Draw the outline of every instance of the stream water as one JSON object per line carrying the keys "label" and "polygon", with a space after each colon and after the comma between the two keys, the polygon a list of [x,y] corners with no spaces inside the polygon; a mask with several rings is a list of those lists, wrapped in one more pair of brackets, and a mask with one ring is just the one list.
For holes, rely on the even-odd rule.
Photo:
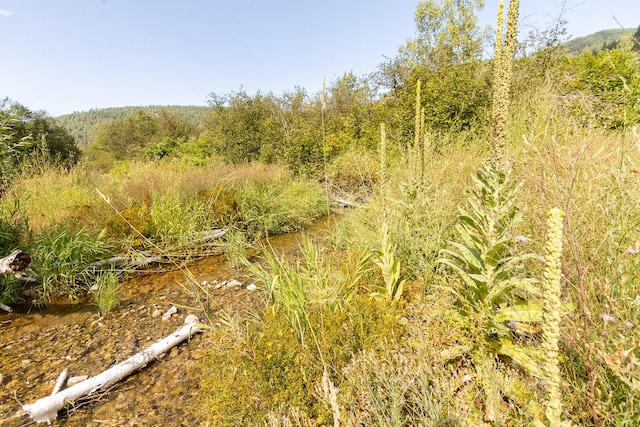
{"label": "stream water", "polygon": [[[192,313],[202,317],[200,312],[185,308],[197,306],[194,296],[183,287],[187,280],[183,270],[165,272],[143,272],[126,281],[121,290],[119,306],[105,316],[99,316],[96,306],[86,301],[57,300],[43,310],[27,306],[18,306],[13,313],[0,312],[0,427],[30,425],[30,420],[20,408],[50,394],[60,372],[67,368],[71,376],[93,376],[124,360],[181,327],[185,316]],[[61,412],[53,425],[60,426],[196,426],[200,424],[198,412],[198,397],[201,373],[198,361],[206,353],[208,338],[206,332],[194,336],[190,341],[172,349],[168,354],[117,384],[110,390],[79,402],[68,412]],[[188,263],[187,268],[199,282],[213,283],[237,279],[244,283],[242,287],[210,289],[210,296],[216,305],[227,310],[257,307],[260,300],[260,290],[249,291],[244,287],[251,282],[242,273],[229,268],[224,256],[215,256]],[[301,232],[273,237],[269,240],[276,251],[294,256],[299,247]],[[325,218],[317,221],[305,230],[306,234],[319,235],[330,229],[329,220]],[[157,314],[166,312],[172,305],[178,306],[178,312],[165,322]]]}

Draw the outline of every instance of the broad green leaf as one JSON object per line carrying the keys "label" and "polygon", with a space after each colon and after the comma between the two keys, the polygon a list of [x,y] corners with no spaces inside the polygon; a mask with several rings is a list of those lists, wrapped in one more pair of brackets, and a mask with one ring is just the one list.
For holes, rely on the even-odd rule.
{"label": "broad green leaf", "polygon": [[502,338],[501,340],[501,345],[497,353],[508,356],[522,367],[533,376],[539,378],[544,378],[543,374],[539,366],[538,360],[541,360],[541,350],[517,346],[507,339]]}
{"label": "broad green leaf", "polygon": [[454,242],[449,243],[459,250],[458,254],[464,257],[465,263],[468,267],[476,272],[481,272],[483,269],[483,264],[482,259],[480,253],[476,249]]}
{"label": "broad green leaf", "polygon": [[499,309],[494,318],[495,321],[500,322],[514,321],[523,322],[537,322],[542,321],[542,313],[543,311],[541,306],[531,301],[524,301],[516,304]]}
{"label": "broad green leaf", "polygon": [[457,275],[467,286],[473,289],[477,292],[479,291],[478,287],[474,280],[470,277],[468,273],[463,270],[460,266],[449,260],[445,258],[437,260],[439,263],[444,264],[450,267]]}
{"label": "broad green leaf", "polygon": [[395,301],[399,301],[401,297],[403,292],[403,288],[406,281],[405,280],[401,280],[398,285],[395,291],[394,299]]}

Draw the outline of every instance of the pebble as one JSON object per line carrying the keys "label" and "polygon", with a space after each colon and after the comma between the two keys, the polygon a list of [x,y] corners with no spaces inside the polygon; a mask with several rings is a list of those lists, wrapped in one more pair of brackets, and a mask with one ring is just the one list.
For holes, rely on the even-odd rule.
{"label": "pebble", "polygon": [[197,316],[193,314],[188,314],[190,315],[187,315],[184,321],[185,324],[190,324],[199,322],[199,320]]}
{"label": "pebble", "polygon": [[159,309],[155,309],[152,314],[152,318],[153,316],[154,318],[160,316],[162,313],[163,312]]}
{"label": "pebble", "polygon": [[171,306],[171,308],[164,313],[162,317],[162,320],[165,321],[169,320],[173,314],[177,313],[177,309],[175,306]]}
{"label": "pebble", "polygon": [[237,280],[233,279],[232,281],[228,282],[226,286],[230,288],[235,287],[241,287],[242,285],[242,283]]}
{"label": "pebble", "polygon": [[257,287],[254,283],[252,283],[250,284],[245,288],[249,291],[252,291],[257,289]]}

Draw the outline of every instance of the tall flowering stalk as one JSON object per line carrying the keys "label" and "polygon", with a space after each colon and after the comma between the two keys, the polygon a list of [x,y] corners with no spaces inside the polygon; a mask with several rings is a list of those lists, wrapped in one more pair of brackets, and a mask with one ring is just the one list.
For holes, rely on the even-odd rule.
{"label": "tall flowering stalk", "polygon": [[327,170],[327,160],[328,148],[326,143],[325,122],[326,98],[326,79],[323,75],[322,87],[320,96],[321,106],[321,117],[322,133],[322,137],[323,167],[323,176],[325,191],[325,196],[328,214],[331,214],[329,203],[329,182]]}
{"label": "tall flowering stalk", "polygon": [[401,263],[395,256],[396,247],[392,243],[389,233],[388,214],[389,191],[388,176],[386,165],[386,136],[385,125],[381,123],[380,160],[380,194],[382,202],[382,217],[380,231],[380,246],[372,251],[372,260],[380,269],[384,285],[374,285],[372,288],[371,297],[385,299],[389,301],[398,301],[402,294],[405,280],[400,280]]}
{"label": "tall flowering stalk", "polygon": [[500,161],[504,154],[504,148],[506,144],[506,126],[508,118],[509,102],[509,93],[512,77],[512,65],[516,47],[517,25],[519,13],[519,0],[511,0],[509,6],[506,33],[504,43],[502,38],[503,28],[503,13],[504,5],[503,1],[500,2],[497,22],[498,26],[496,41],[494,64],[494,82],[492,112],[492,143],[491,148],[494,159]]}
{"label": "tall flowering stalk", "polygon": [[384,214],[386,217],[386,206],[388,194],[387,183],[388,179],[387,166],[386,133],[385,124],[381,122],[380,129],[381,136],[380,147],[380,176],[381,194],[383,201],[384,205],[383,209],[385,210]]}
{"label": "tall flowering stalk", "polygon": [[553,208],[548,212],[547,233],[547,241],[544,252],[544,258],[545,264],[543,276],[543,314],[542,337],[543,358],[542,370],[547,384],[548,396],[546,412],[546,416],[551,426],[561,425],[562,404],[560,392],[561,377],[558,362],[561,314],[560,316],[561,300],[561,266],[563,219],[565,214],[561,209]]}

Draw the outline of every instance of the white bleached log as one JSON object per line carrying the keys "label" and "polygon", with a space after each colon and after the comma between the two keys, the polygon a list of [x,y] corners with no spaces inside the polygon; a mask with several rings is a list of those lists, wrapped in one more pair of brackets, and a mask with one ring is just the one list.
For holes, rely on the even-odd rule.
{"label": "white bleached log", "polygon": [[152,263],[161,262],[164,256],[158,255],[156,256],[151,256],[136,260],[137,259],[130,259],[126,257],[122,256],[117,256],[109,258],[105,260],[101,260],[93,262],[85,266],[88,269],[101,269],[107,267],[117,267],[115,268],[126,267],[135,268],[144,267]]}
{"label": "white bleached log", "polygon": [[227,230],[223,229],[215,229],[200,238],[198,242],[208,242],[212,240],[221,238],[222,237],[226,234]]}
{"label": "white bleached log", "polygon": [[341,207],[348,208],[357,208],[361,207],[360,205],[354,202],[345,199],[339,198],[334,198],[335,203]]}
{"label": "white bleached log", "polygon": [[95,376],[61,391],[53,395],[45,397],[32,404],[24,405],[22,409],[29,414],[34,421],[41,423],[45,422],[49,423],[57,418],[57,414],[66,404],[71,403],[82,397],[87,396],[99,391],[103,391],[156,359],[175,346],[188,339],[194,334],[203,330],[195,323],[191,323],[184,326],[169,336],[157,342],[126,360]]}
{"label": "white bleached log", "polygon": [[25,270],[30,266],[31,262],[30,256],[24,253],[19,249],[14,251],[6,257],[0,259],[0,275],[15,274]]}
{"label": "white bleached log", "polygon": [[[27,254],[23,253],[21,250],[17,249],[7,256],[3,258],[0,258],[0,276],[12,274],[18,277],[22,271],[26,270],[31,265],[31,257]],[[8,312],[13,312],[12,308],[1,302],[0,303],[0,309],[4,310]]]}

